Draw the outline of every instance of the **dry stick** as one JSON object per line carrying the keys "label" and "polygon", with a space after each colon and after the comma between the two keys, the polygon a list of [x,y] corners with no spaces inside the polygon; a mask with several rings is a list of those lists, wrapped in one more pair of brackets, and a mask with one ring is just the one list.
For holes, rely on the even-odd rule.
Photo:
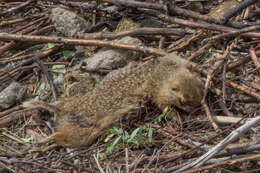
{"label": "dry stick", "polygon": [[[197,146],[196,147],[184,152],[184,153],[179,154],[175,154],[177,155],[159,164],[162,165],[168,163],[168,162],[172,162],[176,160],[189,154],[191,155],[193,153],[198,149],[204,145],[207,144],[218,137],[228,132],[229,131],[238,124],[246,118],[248,117],[246,116],[244,116],[244,117],[234,124],[230,125],[229,128],[224,129],[223,131],[212,137],[211,137],[206,141]],[[171,172],[176,169],[169,168],[163,172],[167,173],[165,172]]]}
{"label": "dry stick", "polygon": [[[181,8],[175,5],[171,4],[168,8],[169,13],[173,15],[171,16],[176,16],[176,14],[180,16],[191,17],[189,18],[198,19],[208,22],[209,23],[223,24],[218,20],[214,18],[207,15],[202,15],[199,13],[189,10]],[[246,26],[242,23],[241,23],[233,21],[230,21],[229,20],[228,25],[237,28],[243,28],[241,27]]]}
{"label": "dry stick", "polygon": [[3,19],[0,24],[0,27],[5,27],[3,26],[17,24],[24,22],[28,20],[34,20],[32,19],[39,17],[37,16],[41,16],[41,14],[35,14],[37,15],[28,16],[15,19],[11,19],[7,20]]}
{"label": "dry stick", "polygon": [[[190,27],[206,29],[216,31],[227,32],[238,31],[241,29],[237,29],[235,28],[229,27],[213,24],[208,23],[204,22],[197,22],[189,20],[179,19],[181,18],[172,17],[162,14],[154,16],[157,17],[162,20],[167,22],[174,23]],[[260,38],[260,32],[249,32],[241,34],[241,36],[248,37],[253,37]],[[255,26],[258,30],[259,25]],[[152,15],[154,14],[149,14]],[[247,26],[246,28],[248,28]]]}
{"label": "dry stick", "polygon": [[84,39],[89,39],[87,40],[94,39],[114,39],[123,37],[127,36],[131,36],[148,35],[168,35],[166,36],[173,35],[184,36],[185,32],[179,29],[167,28],[152,28],[142,27],[144,28],[140,28],[128,31],[124,31],[116,33],[102,32],[95,33],[91,33],[79,34],[78,37]]}
{"label": "dry stick", "polygon": [[10,57],[2,58],[0,58],[0,64],[8,64],[6,63],[21,61],[32,57],[33,55],[32,53],[24,54],[28,52],[25,50],[24,51],[20,51],[20,52],[15,54]]}
{"label": "dry stick", "polygon": [[[250,57],[249,55],[243,58],[241,58],[241,59],[227,65],[227,71],[229,71],[243,64],[245,64],[249,62],[251,58]],[[254,53],[256,53],[256,56],[260,56],[260,50],[258,50]]]}
{"label": "dry stick", "polygon": [[225,60],[228,56],[230,51],[234,46],[236,43],[237,42],[233,42],[230,46],[228,46],[224,53],[224,54],[221,58],[219,62],[211,69],[210,70],[207,75],[207,78],[204,91],[204,96],[202,100],[202,105],[203,105],[207,116],[215,130],[219,129],[215,121],[210,112],[210,110],[206,100],[206,98],[212,79],[213,78],[215,73],[219,68],[225,61]]}
{"label": "dry stick", "polygon": [[[227,160],[223,161],[207,166],[206,166],[199,168],[194,169],[182,172],[183,173],[191,173],[204,172],[202,171],[207,170],[217,167],[223,167],[223,166],[237,163],[241,162],[242,163],[246,163],[246,161],[255,160],[253,159],[258,159],[260,158],[260,154],[256,154],[254,155],[242,158]],[[258,169],[257,170],[253,170],[251,171],[256,172],[260,170]]]}
{"label": "dry stick", "polygon": [[37,43],[62,43],[70,45],[74,45],[93,46],[97,46],[111,48],[117,49],[130,50],[140,52],[145,54],[149,54],[163,56],[167,54],[165,51],[158,49],[142,46],[131,45],[127,44],[119,43],[114,43],[105,41],[97,40],[74,39],[59,37],[38,36],[20,35],[4,33],[0,33],[0,40],[4,40],[27,41]]}
{"label": "dry stick", "polygon": [[207,44],[202,47],[197,51],[191,55],[191,56],[186,59],[191,60],[196,57],[205,52],[205,50],[206,50],[214,44],[218,40],[229,37],[234,37],[239,35],[243,35],[241,34],[243,33],[256,30],[260,29],[260,25],[256,26],[252,26],[241,29],[240,30],[232,31],[231,32],[217,35],[209,39],[206,39],[202,42],[208,42]]}
{"label": "dry stick", "polygon": [[[13,34],[23,30],[31,26],[37,25],[36,24],[48,19],[48,15],[46,15],[42,17],[29,23],[18,28],[12,31],[11,34]],[[26,31],[23,31],[22,34],[27,34]]]}
{"label": "dry stick", "polygon": [[199,32],[195,32],[191,35],[190,35],[188,39],[185,37],[182,38],[174,42],[170,45],[167,48],[167,52],[179,51],[177,50],[182,49],[183,49],[187,46],[192,42],[196,40],[201,37],[203,33],[202,30],[197,31]]}
{"label": "dry stick", "polygon": [[222,152],[218,153],[217,156],[219,157],[230,156],[236,154],[236,155],[243,154],[250,154],[250,152],[257,151],[259,151],[260,149],[260,143],[252,145],[251,145],[235,146],[237,147],[228,148]]}
{"label": "dry stick", "polygon": [[[77,39],[73,39],[58,37],[37,36],[21,35],[10,34],[4,33],[0,33],[0,39],[6,40],[27,41],[33,42],[50,43],[48,42],[57,43],[62,43],[74,45],[96,46],[97,46],[122,49],[138,51],[143,53],[147,53],[155,55],[159,55],[162,56],[166,54],[163,50],[146,47],[129,45],[125,44],[107,42],[98,40],[91,40]],[[211,39],[219,39],[227,37],[234,36],[247,32],[254,30],[260,29],[260,26],[253,26],[251,27],[247,27],[243,29],[231,32],[226,34],[222,34],[214,37]]]}
{"label": "dry stick", "polygon": [[226,101],[227,97],[226,90],[226,74],[227,60],[225,59],[223,63],[223,67],[222,78],[223,83],[222,84],[222,91],[223,95],[222,93],[222,99],[225,106],[226,106]]}
{"label": "dry stick", "polygon": [[11,8],[9,8],[9,9],[5,11],[0,13],[0,16],[10,13],[12,13],[13,11],[13,13],[20,9],[21,8],[22,8],[28,5],[32,2],[36,0],[30,0],[28,1],[27,1],[15,7]]}
{"label": "dry stick", "polygon": [[13,112],[15,112],[20,110],[23,108],[20,106],[15,106],[15,107],[8,109],[2,112],[0,112],[0,118],[1,118]]}
{"label": "dry stick", "polygon": [[240,12],[244,9],[253,4],[259,1],[260,0],[244,0],[244,1],[240,3],[240,4],[226,12],[223,16],[223,18],[221,20],[223,24],[227,22],[230,18],[234,16]]}
{"label": "dry stick", "polygon": [[[105,172],[102,168],[99,162],[97,157],[94,155],[93,155],[96,163],[100,172],[102,173],[106,173]],[[98,154],[97,153],[97,155],[98,155]]]}
{"label": "dry stick", "polygon": [[31,116],[38,113],[35,111],[39,111],[37,110],[29,110],[27,111],[21,110],[19,111],[13,112],[5,116],[0,118],[0,128],[6,127],[10,124],[9,123],[22,117],[27,117]]}
{"label": "dry stick", "polygon": [[[7,172],[10,172],[8,171],[15,173],[13,172],[17,172],[13,169],[12,168],[12,167],[2,163],[3,161],[2,160],[4,159],[0,159],[0,165],[3,169],[4,168],[8,170]],[[6,161],[5,160],[5,162],[6,162]],[[4,172],[4,171],[3,170],[3,172]]]}
{"label": "dry stick", "polygon": [[[11,68],[5,68],[7,69],[3,71],[0,75],[0,81],[4,80],[4,79],[9,77],[10,79],[10,75],[11,75],[19,71],[20,70],[22,70],[23,66],[29,65],[33,63],[33,58],[32,58],[25,60],[19,64]],[[46,57],[54,53],[59,50],[61,46],[59,45],[55,46],[54,47],[43,52],[42,54],[45,54],[45,58]]]}
{"label": "dry stick", "polygon": [[[255,126],[260,125],[260,117],[257,117],[253,119],[235,130],[228,136],[218,144],[205,154],[199,158],[195,161],[190,164],[189,164],[178,170],[175,172],[181,172],[191,168],[197,168],[204,164],[205,162],[213,157],[219,152],[223,150],[227,145],[233,142],[243,135],[245,133]],[[260,154],[258,154],[258,157],[260,157]]]}
{"label": "dry stick", "polygon": [[13,68],[13,69],[9,71],[9,70],[5,73],[8,73],[0,77],[0,81],[4,80],[5,78],[9,77],[8,79],[10,79],[11,74],[12,75],[20,71],[25,70],[31,69],[37,67],[35,65],[31,65],[25,64],[27,65],[23,64],[22,66],[17,66]]}
{"label": "dry stick", "polygon": [[[10,76],[20,71],[25,70],[31,70],[31,69],[39,67],[39,66],[35,64],[31,65],[27,65],[24,64],[20,65],[19,65],[15,67],[9,71],[5,72],[8,73],[0,77],[0,81],[3,80],[8,77],[10,78]],[[67,65],[68,67],[68,63],[64,62],[46,62],[42,64],[47,65]],[[0,111],[0,117],[1,115],[2,111],[1,113]]]}
{"label": "dry stick", "polygon": [[40,68],[45,75],[47,79],[49,85],[51,89],[54,100],[55,101],[57,101],[57,90],[53,82],[53,80],[47,69],[43,63],[40,59],[46,56],[45,54],[41,54],[34,56],[33,59],[40,67]]}
{"label": "dry stick", "polygon": [[212,115],[210,111],[209,105],[207,103],[206,99],[203,99],[201,102],[201,103],[203,106],[206,114],[214,129],[217,131],[219,128]]}
{"label": "dry stick", "polygon": [[258,70],[260,67],[260,63],[257,56],[254,48],[252,48],[254,47],[250,48],[250,56],[252,60],[257,68]]}
{"label": "dry stick", "polygon": [[226,105],[227,94],[226,93],[226,80],[227,64],[227,59],[225,59],[223,63],[224,63],[223,65],[222,80],[222,98],[220,102],[219,103],[220,107],[222,108],[224,113],[228,116],[236,116],[231,112],[229,111]]}
{"label": "dry stick", "polygon": [[[225,165],[224,163],[226,163],[230,161],[230,159],[247,158],[250,156],[254,155],[252,154],[246,154],[232,157],[232,156],[229,155],[233,155],[231,154],[227,155],[229,156],[223,157],[220,158],[217,154],[218,158],[213,159],[207,162],[207,164],[210,166],[206,166],[194,169],[190,169],[187,171],[182,172],[182,173],[187,172],[185,173],[190,172],[194,172],[194,170],[196,170],[195,172],[198,173],[196,172],[201,172],[201,171],[203,172],[203,170],[207,170],[207,171],[211,169],[216,166],[221,167],[219,164],[220,162]],[[197,159],[188,159],[186,162],[186,163],[179,164],[170,168],[173,171],[166,171],[162,173],[171,172],[172,172],[181,168],[186,165],[187,165],[187,162],[191,162]],[[199,171],[197,170],[202,170],[200,171]]]}
{"label": "dry stick", "polygon": [[102,0],[104,1],[112,3],[116,5],[125,6],[135,8],[144,8],[151,9],[162,10],[166,10],[164,6],[165,5],[154,3],[148,3],[146,2],[144,3],[136,1],[119,0]]}
{"label": "dry stick", "polygon": [[[258,100],[259,102],[260,100],[260,94],[253,91],[245,85],[241,84],[239,85],[236,83],[231,81],[227,81],[227,84],[233,88],[237,90],[239,90],[252,97]],[[194,70],[199,73],[205,76],[209,75],[208,74],[208,71],[205,70],[197,67],[198,66],[197,64],[193,62],[189,62],[189,63]],[[214,78],[215,81],[216,79],[216,81],[219,79]]]}
{"label": "dry stick", "polygon": [[[231,112],[230,112],[226,106],[226,103],[224,103],[225,100],[222,96],[222,100],[220,100],[218,104],[219,104],[220,107],[224,113],[226,115],[230,117],[235,117],[235,115]],[[226,92],[225,88],[226,86],[226,84],[224,88],[222,85],[222,89],[223,95],[227,95],[223,93]],[[219,124],[218,121],[217,123]]]}
{"label": "dry stick", "polygon": [[231,81],[227,83],[229,84],[228,85],[234,88],[235,89],[242,91],[247,94],[247,95],[252,96],[258,100],[259,102],[260,100],[260,94],[253,91],[245,85],[241,84],[239,85],[236,83]]}
{"label": "dry stick", "polygon": [[[5,45],[0,47],[0,54],[6,51],[18,46],[20,44],[14,41],[9,42],[11,43],[6,43]],[[39,35],[43,33],[45,33],[53,29],[54,27],[54,25],[51,25],[44,27],[40,29],[35,32],[30,33],[30,35]]]}
{"label": "dry stick", "polygon": [[125,161],[126,173],[129,173],[129,168],[128,159],[129,161],[128,154],[128,148],[125,148]]}
{"label": "dry stick", "polygon": [[[194,19],[198,19],[211,23],[221,24],[221,21],[215,19],[207,15],[202,15],[199,13],[189,10],[181,8],[177,6],[172,3],[168,6],[160,4],[143,2],[136,1],[118,0],[103,0],[117,5],[130,7],[137,8],[142,8],[158,10],[166,12],[169,12],[170,14],[175,16],[176,14],[180,16],[189,17]],[[244,26],[244,24],[236,22],[231,22],[231,20],[228,24],[233,27],[240,28]]]}
{"label": "dry stick", "polygon": [[243,121],[241,121],[242,118],[240,117],[232,117],[217,115],[219,116],[213,116],[216,122],[219,124],[225,125],[239,122],[240,121],[240,124],[243,124],[247,121],[252,119],[253,118],[248,118]]}

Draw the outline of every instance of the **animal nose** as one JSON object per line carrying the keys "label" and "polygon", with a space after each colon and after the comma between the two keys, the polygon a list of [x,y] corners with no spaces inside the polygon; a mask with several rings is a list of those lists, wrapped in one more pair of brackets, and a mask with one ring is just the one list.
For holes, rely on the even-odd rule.
{"label": "animal nose", "polygon": [[185,105],[187,102],[187,101],[183,95],[181,98],[181,105]]}
{"label": "animal nose", "polygon": [[182,106],[186,104],[186,101],[184,97],[178,97],[178,99],[177,100],[179,105]]}

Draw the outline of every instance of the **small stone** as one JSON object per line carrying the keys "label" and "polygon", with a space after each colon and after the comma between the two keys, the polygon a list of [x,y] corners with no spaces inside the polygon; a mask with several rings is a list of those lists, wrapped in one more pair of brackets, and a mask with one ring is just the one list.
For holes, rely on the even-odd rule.
{"label": "small stone", "polygon": [[15,104],[16,103],[22,100],[24,97],[25,96],[27,87],[20,84],[16,82],[13,82],[6,88],[1,92],[0,93],[0,110],[3,110],[9,108]]}
{"label": "small stone", "polygon": [[[124,66],[129,63],[128,62],[138,59],[140,56],[140,54],[136,52],[123,50],[115,49],[102,49],[91,57],[84,60],[84,61],[87,65],[86,64],[86,69],[92,71],[90,70],[110,69],[116,69]],[[142,42],[139,39],[127,36],[128,37],[121,38],[123,39],[112,41],[115,42],[116,42],[128,44],[140,46],[142,46]]]}
{"label": "small stone", "polygon": [[54,25],[57,31],[61,33],[66,36],[71,37],[76,37],[90,26],[90,22],[88,22],[81,17],[74,13],[70,11],[60,8],[55,8],[51,10],[51,13],[50,18]]}

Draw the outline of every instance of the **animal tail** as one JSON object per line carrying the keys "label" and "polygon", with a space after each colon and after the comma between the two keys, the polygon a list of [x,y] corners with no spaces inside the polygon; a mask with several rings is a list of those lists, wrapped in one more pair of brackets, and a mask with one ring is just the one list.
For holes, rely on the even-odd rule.
{"label": "animal tail", "polygon": [[51,112],[56,113],[60,113],[58,112],[62,111],[55,106],[44,102],[38,101],[27,101],[23,103],[23,107],[26,108],[42,108],[46,109]]}

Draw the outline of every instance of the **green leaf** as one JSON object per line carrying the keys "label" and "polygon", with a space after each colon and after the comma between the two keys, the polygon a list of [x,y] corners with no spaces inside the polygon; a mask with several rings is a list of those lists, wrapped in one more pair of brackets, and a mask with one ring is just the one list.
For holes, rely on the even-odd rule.
{"label": "green leaf", "polygon": [[107,154],[108,153],[111,153],[113,150],[113,146],[108,146],[106,149]]}
{"label": "green leaf", "polygon": [[114,135],[115,134],[109,134],[104,140],[105,143],[109,141]]}
{"label": "green leaf", "polygon": [[68,50],[64,50],[63,53],[63,57],[67,60],[71,58],[72,58],[73,52],[73,51]]}
{"label": "green leaf", "polygon": [[130,137],[127,131],[125,131],[124,136],[124,140],[128,140]]}
{"label": "green leaf", "polygon": [[52,67],[52,71],[59,73],[66,73],[65,65],[53,65]]}
{"label": "green leaf", "polygon": [[121,138],[121,136],[120,136],[116,138],[113,143],[112,146],[116,146],[119,142]]}
{"label": "green leaf", "polygon": [[38,89],[39,90],[41,90],[45,88],[45,83],[43,82],[42,81]]}
{"label": "green leaf", "polygon": [[134,143],[138,148],[139,144],[139,141],[138,140],[135,140],[131,142]]}
{"label": "green leaf", "polygon": [[168,107],[164,108],[164,109],[162,113],[162,115],[161,113],[157,119],[158,123],[161,123],[163,117],[164,119],[167,114],[169,107]]}
{"label": "green leaf", "polygon": [[152,141],[152,136],[153,132],[151,126],[149,126],[148,133],[148,142],[151,143]]}
{"label": "green leaf", "polygon": [[123,134],[123,130],[121,128],[119,129],[115,127],[111,129],[110,128],[110,132],[115,135],[118,135],[119,136]]}
{"label": "green leaf", "polygon": [[130,142],[133,140],[140,129],[141,128],[138,128],[134,130],[131,134],[129,141]]}
{"label": "green leaf", "polygon": [[47,49],[50,49],[54,47],[55,45],[55,43],[47,43]]}
{"label": "green leaf", "polygon": [[118,144],[121,138],[121,136],[120,136],[118,137],[117,137],[111,145],[106,148],[106,152],[107,152],[111,153],[115,148]]}

